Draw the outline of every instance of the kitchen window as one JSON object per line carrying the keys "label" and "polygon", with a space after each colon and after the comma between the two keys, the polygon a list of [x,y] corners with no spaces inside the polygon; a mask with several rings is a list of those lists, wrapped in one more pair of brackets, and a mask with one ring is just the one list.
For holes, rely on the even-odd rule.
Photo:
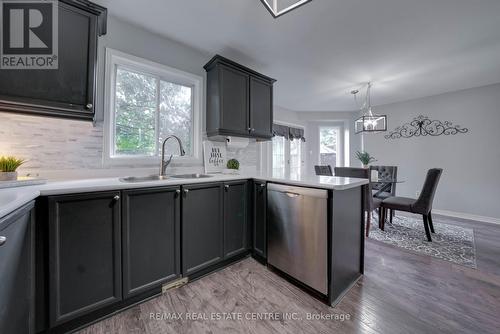
{"label": "kitchen window", "polygon": [[285,152],[286,142],[285,138],[280,136],[275,136],[272,140],[272,173],[273,177],[281,178],[285,176],[287,167]]}
{"label": "kitchen window", "polygon": [[108,164],[129,165],[129,164],[142,165],[157,164],[161,155],[161,145],[166,136],[173,134],[179,137],[182,141],[187,155],[183,157],[178,156],[178,148],[174,141],[167,143],[166,155],[174,154],[174,162],[188,163],[201,161],[201,126],[200,128],[202,78],[198,76],[155,63],[114,50],[108,49],[106,60],[106,100],[108,108],[105,117],[106,130],[105,159]]}
{"label": "kitchen window", "polygon": [[294,139],[290,141],[290,164],[289,162],[290,170],[290,178],[293,179],[299,179],[300,175],[301,175],[302,159],[302,140],[298,139]]}
{"label": "kitchen window", "polygon": [[[302,172],[303,160],[302,156],[303,136],[303,129],[293,128],[286,126],[274,124],[276,125],[273,127],[275,135],[272,140],[272,176],[279,178],[288,177],[292,179],[299,179]],[[298,132],[300,137],[301,138],[293,138],[294,132],[296,137]]]}

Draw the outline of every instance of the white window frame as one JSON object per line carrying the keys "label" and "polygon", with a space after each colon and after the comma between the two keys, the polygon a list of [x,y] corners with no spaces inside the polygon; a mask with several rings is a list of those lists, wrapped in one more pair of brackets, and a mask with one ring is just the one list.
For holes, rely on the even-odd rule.
{"label": "white window frame", "polygon": [[345,149],[344,138],[345,134],[344,133],[344,129],[342,124],[334,124],[336,125],[328,124],[320,124],[318,127],[318,155],[317,160],[318,158],[318,164],[321,164],[321,139],[320,132],[321,134],[321,129],[326,128],[335,128],[337,131],[337,142],[336,163],[336,167],[345,167],[345,155],[344,151]]}
{"label": "white window frame", "polygon": [[[178,165],[192,165],[201,163],[202,138],[201,121],[202,123],[203,77],[183,71],[109,48],[107,48],[106,52],[104,116],[104,136],[103,161],[105,166],[148,166],[159,165],[161,158],[160,156],[151,156],[141,155],[135,156],[113,155],[115,142],[115,114],[116,76],[118,66],[155,77],[161,80],[192,87],[193,91],[192,121],[193,125],[192,152],[192,156],[174,156],[172,163]],[[168,152],[165,154],[179,154],[176,152]]]}
{"label": "white window frame", "polygon": [[280,136],[277,136],[272,138],[270,146],[271,148],[271,170],[270,175],[275,176],[274,171],[274,140],[275,138],[279,138],[284,141],[283,142],[283,161],[284,165],[283,176],[286,177],[290,174],[289,157],[290,153],[289,146],[289,142],[290,141],[285,138]]}
{"label": "white window frame", "polygon": [[[267,171],[267,174],[272,175],[273,173],[273,145],[272,140],[266,143],[266,147],[263,153],[266,157],[265,159],[261,155],[261,161],[268,161],[266,166],[261,165],[261,169]],[[290,178],[290,140],[285,140],[285,144],[284,148],[285,152],[285,171],[284,173],[286,178]],[[301,155],[300,159],[301,163],[300,170],[301,175],[304,175],[306,163],[306,147],[304,142],[301,142],[301,146],[300,151]],[[304,126],[280,121],[275,121],[272,123],[301,129],[305,130]]]}

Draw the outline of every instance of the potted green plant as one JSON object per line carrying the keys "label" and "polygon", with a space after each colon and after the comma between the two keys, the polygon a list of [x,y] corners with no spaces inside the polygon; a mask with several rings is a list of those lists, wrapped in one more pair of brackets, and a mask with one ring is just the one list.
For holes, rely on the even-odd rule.
{"label": "potted green plant", "polygon": [[227,168],[226,172],[232,174],[237,174],[239,170],[240,164],[238,160],[234,159],[229,159],[226,166]]}
{"label": "potted green plant", "polygon": [[8,181],[17,180],[18,173],[17,172],[17,168],[21,166],[21,165],[25,163],[25,159],[19,159],[15,157],[11,156],[3,156],[1,157],[0,158],[0,181]]}
{"label": "potted green plant", "polygon": [[358,160],[362,163],[363,167],[364,168],[368,168],[368,165],[373,162],[378,161],[367,152],[363,151],[364,152],[358,151],[357,150],[356,155]]}

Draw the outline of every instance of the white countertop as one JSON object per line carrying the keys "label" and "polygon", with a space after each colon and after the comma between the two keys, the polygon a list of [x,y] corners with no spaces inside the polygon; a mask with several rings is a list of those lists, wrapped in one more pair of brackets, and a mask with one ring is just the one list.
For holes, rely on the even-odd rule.
{"label": "white countertop", "polygon": [[105,178],[83,179],[60,181],[50,181],[43,185],[12,188],[0,190],[0,218],[19,208],[25,204],[33,200],[39,196],[68,194],[77,193],[129,189],[192,184],[229,181],[247,179],[252,179],[271,182],[283,183],[298,186],[311,187],[335,190],[344,190],[360,186],[368,183],[368,180],[364,179],[323,176],[304,176],[298,179],[280,178],[269,176],[264,174],[250,175],[234,175],[214,174],[212,177],[199,179],[170,179],[154,181],[131,183],[122,182],[119,178]]}
{"label": "white countertop", "polygon": [[28,186],[30,187],[4,189],[0,190],[0,219],[5,216],[26,204],[35,199],[40,195],[40,192],[32,186]]}
{"label": "white countertop", "polygon": [[350,178],[330,176],[320,176],[312,175],[302,176],[298,178],[284,178],[274,177],[263,174],[258,174],[250,178],[254,178],[252,179],[271,182],[284,183],[292,185],[327,189],[338,190],[344,190],[354,188],[363,185],[368,184],[368,179]]}

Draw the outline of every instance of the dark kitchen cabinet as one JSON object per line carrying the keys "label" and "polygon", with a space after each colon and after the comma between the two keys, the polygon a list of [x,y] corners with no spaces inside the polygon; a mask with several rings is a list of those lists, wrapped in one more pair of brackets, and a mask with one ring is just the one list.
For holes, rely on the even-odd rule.
{"label": "dark kitchen cabinet", "polygon": [[253,135],[260,138],[267,138],[271,135],[272,137],[273,110],[273,84],[269,82],[255,77],[250,77],[250,113],[249,117],[250,121],[250,127]]}
{"label": "dark kitchen cabinet", "polygon": [[32,219],[32,211],[35,203],[31,203],[1,219],[0,220],[0,333],[6,333],[27,334],[34,333],[34,231],[34,223]]}
{"label": "dark kitchen cabinet", "polygon": [[207,72],[207,133],[208,137],[221,136],[238,136],[268,140],[272,138],[273,106],[273,85],[275,80],[263,75],[223,57],[217,55],[204,66]]}
{"label": "dark kitchen cabinet", "polygon": [[96,84],[97,56],[97,37],[106,33],[106,9],[89,1],[73,0],[63,0],[58,2],[58,37],[56,42],[58,47],[58,69],[2,69],[0,76],[0,110],[5,111],[88,120],[94,119]]}
{"label": "dark kitchen cabinet", "polygon": [[247,180],[242,181],[228,182],[224,183],[224,257],[228,258],[244,252],[247,250],[247,222],[248,218],[247,211]]}
{"label": "dark kitchen cabinet", "polygon": [[223,113],[220,120],[221,125],[221,129],[225,129],[241,135],[247,135],[249,125],[248,121],[249,93],[249,75],[243,72],[239,71],[227,66],[221,65],[219,70],[221,90],[223,94],[221,98],[221,110],[231,110],[231,112]]}
{"label": "dark kitchen cabinet", "polygon": [[180,187],[170,187],[166,188],[157,188],[122,191],[122,229],[123,271],[123,295],[124,299],[148,290],[180,277]]}
{"label": "dark kitchen cabinet", "polygon": [[49,222],[48,250],[49,256],[49,317],[50,325],[54,326],[114,303],[122,299],[121,242],[120,215],[120,191],[70,195],[52,196],[48,198]]}
{"label": "dark kitchen cabinet", "polygon": [[223,234],[223,195],[221,183],[210,183],[184,186],[182,188],[182,272],[184,276],[190,275],[222,260],[224,255]]}
{"label": "dark kitchen cabinet", "polygon": [[267,259],[267,195],[266,184],[265,182],[255,181],[253,184],[253,232],[253,252],[256,257],[263,260]]}

